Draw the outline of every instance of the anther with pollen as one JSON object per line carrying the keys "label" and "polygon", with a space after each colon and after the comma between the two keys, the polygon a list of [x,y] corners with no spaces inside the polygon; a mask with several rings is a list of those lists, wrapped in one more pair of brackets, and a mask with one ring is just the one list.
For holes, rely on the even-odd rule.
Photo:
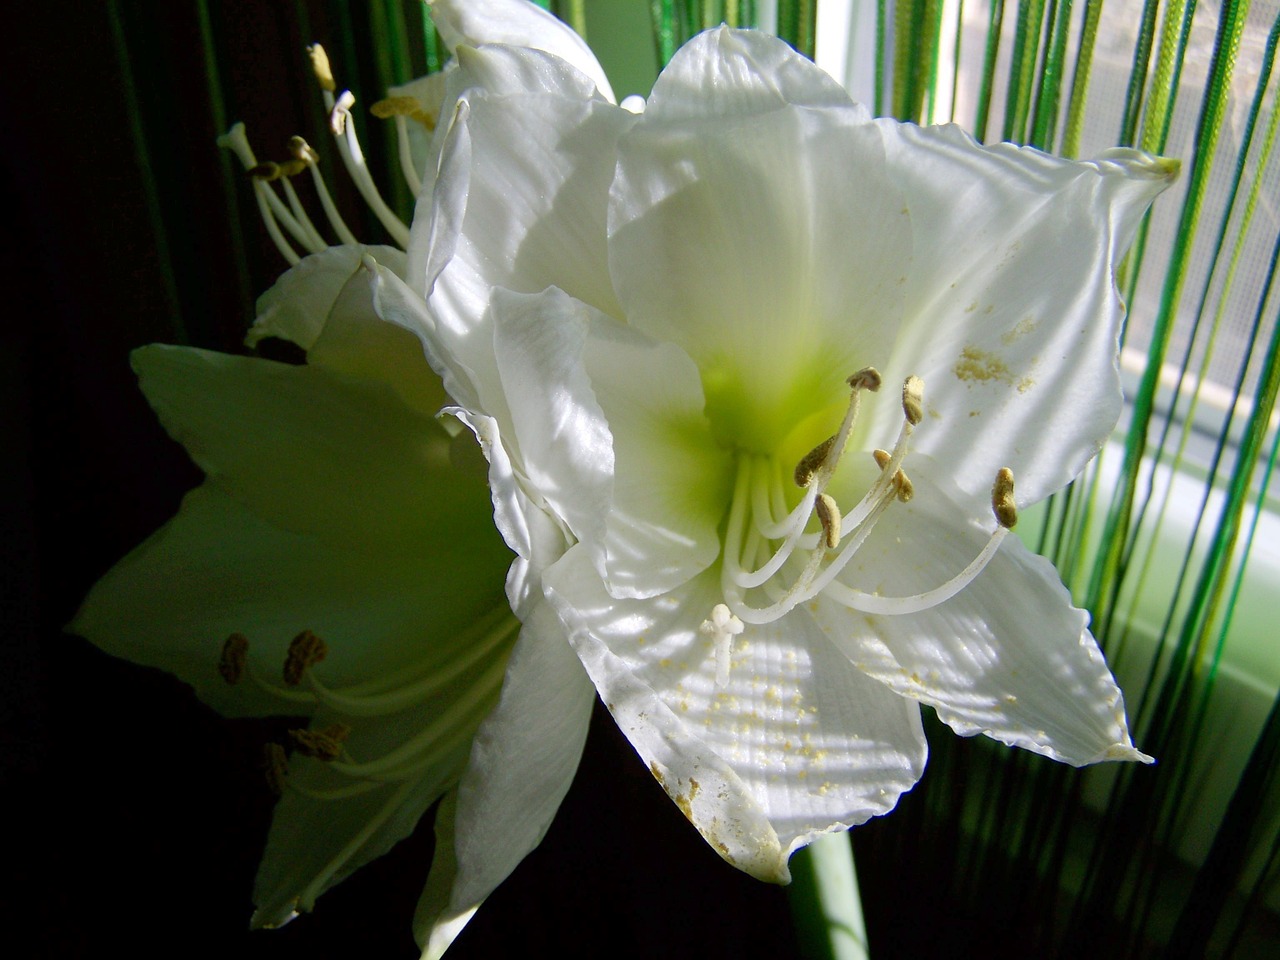
{"label": "anther with pollen", "polygon": [[223,646],[218,667],[219,672],[225,682],[231,685],[237,684],[246,673],[249,642],[246,636],[241,633],[233,633],[228,637]]}
{"label": "anther with pollen", "polygon": [[857,413],[859,396],[862,391],[877,392],[882,384],[881,374],[873,367],[866,367],[847,377],[846,382],[852,391],[849,408],[839,431],[816,446],[801,458],[794,471],[793,480],[798,487],[807,488],[817,473],[825,468],[829,478],[841,456]]}
{"label": "anther with pollen", "polygon": [[318,163],[320,159],[318,152],[301,136],[295,135],[289,139],[289,150],[295,160],[308,164]]}
{"label": "anther with pollen", "polygon": [[921,379],[913,375],[906,378],[903,385],[902,394],[902,405],[905,417],[912,426],[918,426],[923,418],[923,383]]}
{"label": "anther with pollen", "polygon": [[298,752],[305,756],[328,762],[339,758],[343,753],[345,743],[352,731],[348,725],[341,723],[334,723],[320,730],[308,729],[293,729],[288,732]]}
{"label": "anther with pollen", "polygon": [[294,638],[290,645],[283,671],[284,683],[291,688],[300,684],[307,669],[325,658],[327,654],[327,648],[323,641],[309,630],[305,630]]}
{"label": "anther with pollen", "polygon": [[826,493],[818,494],[815,504],[815,510],[823,532],[823,542],[828,549],[835,549],[840,543],[842,517],[836,501]]}
{"label": "anther with pollen", "polygon": [[1007,467],[1002,467],[998,472],[992,490],[992,509],[998,524],[1005,529],[1013,529],[1017,522],[1017,509],[1014,497],[1014,479],[1012,471]]}
{"label": "anther with pollen", "polygon": [[[893,478],[897,499],[904,503],[909,502],[914,497],[914,489],[913,485],[903,470],[899,467]],[[887,451],[878,448],[873,451],[873,457],[881,471],[885,470],[892,460],[891,454]]]}
{"label": "anther with pollen", "polygon": [[330,92],[336,91],[336,84],[333,77],[329,59],[325,50],[318,42],[307,48],[315,77],[321,89]]}

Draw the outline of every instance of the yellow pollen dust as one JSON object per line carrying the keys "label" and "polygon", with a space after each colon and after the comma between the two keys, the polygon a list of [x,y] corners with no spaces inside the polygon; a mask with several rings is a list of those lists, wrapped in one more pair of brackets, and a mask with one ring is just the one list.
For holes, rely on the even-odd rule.
{"label": "yellow pollen dust", "polygon": [[307,669],[325,658],[327,654],[327,648],[324,642],[309,630],[305,630],[294,638],[290,645],[283,671],[284,682],[287,686],[294,687],[300,683]]}
{"label": "yellow pollen dust", "polygon": [[244,675],[247,667],[247,658],[249,642],[246,636],[241,633],[233,633],[228,637],[223,646],[218,667],[219,673],[227,684],[236,685]]}

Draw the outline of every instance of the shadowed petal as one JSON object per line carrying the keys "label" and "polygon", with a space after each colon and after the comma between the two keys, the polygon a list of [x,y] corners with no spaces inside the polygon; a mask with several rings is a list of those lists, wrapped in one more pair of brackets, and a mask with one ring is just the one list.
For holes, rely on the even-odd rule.
{"label": "shadowed petal", "polygon": [[[441,811],[446,819],[438,825],[438,847],[430,879],[415,916],[415,930],[428,958],[442,955],[480,904],[542,839],[576,774],[596,693],[565,638],[565,630],[548,603],[533,608],[512,654],[499,703],[478,730],[453,808]],[[452,825],[452,850],[447,843]]]}

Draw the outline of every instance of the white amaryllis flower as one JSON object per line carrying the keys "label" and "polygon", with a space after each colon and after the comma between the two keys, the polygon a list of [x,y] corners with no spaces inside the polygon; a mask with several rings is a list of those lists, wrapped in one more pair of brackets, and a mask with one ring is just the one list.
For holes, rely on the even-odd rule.
{"label": "white amaryllis flower", "polygon": [[[438,853],[423,902],[426,916],[435,916],[454,891],[453,848],[498,847],[480,894],[460,882],[459,896],[476,905],[535,844],[568,787],[583,747],[593,688],[549,608],[530,609],[530,566],[512,557],[493,528],[481,461],[436,418],[447,397],[414,335],[382,320],[372,310],[368,264],[403,275],[405,255],[393,247],[361,247],[341,218],[306,143],[295,137],[286,164],[259,164],[239,124],[224,139],[250,170],[264,223],[291,268],[261,299],[247,345],[272,337],[294,343],[307,357],[304,366],[160,345],[142,348],[132,358],[144,392],[166,426],[208,476],[171,522],[119,563],[93,588],[70,628],[111,653],[169,670],[193,685],[200,698],[228,715],[305,714],[310,722],[291,733],[291,758],[278,745],[268,751],[268,774],[281,792],[255,886],[253,926],[275,927],[312,908],[318,895],[407,835],[437,798]],[[436,19],[449,44],[513,39],[569,57],[611,96],[598,65],[577,35],[543,11],[519,0],[489,0],[480,20],[448,3],[437,4]],[[401,132],[403,173],[415,190],[435,173],[411,124],[432,127],[456,65],[444,75],[394,89],[378,112],[396,119]],[[533,817],[514,816],[499,837],[454,835],[459,779],[472,766],[461,795],[466,809],[482,804],[491,779],[503,804],[510,800],[510,772],[492,769],[493,743],[519,755],[523,789],[536,798]],[[387,207],[366,167],[352,120],[350,95],[337,92],[321,49],[312,52],[343,164],[393,239],[408,241],[407,226]],[[309,170],[330,230],[344,245],[330,248],[289,181]],[[466,920],[438,930],[432,949],[441,952]],[[489,81],[517,86],[526,79],[512,74]],[[559,642],[544,643],[550,621]]]}
{"label": "white amaryllis flower", "polygon": [[303,366],[165,345],[141,348],[132,357],[143,391],[168,430],[206,473],[205,483],[186,497],[176,517],[112,569],[90,592],[70,629],[110,652],[169,670],[193,685],[200,698],[227,715],[305,714],[311,722],[292,734],[292,759],[276,747],[269,754],[280,798],[255,887],[255,926],[276,926],[311,906],[324,890],[410,833],[427,808],[459,780],[480,721],[494,709],[519,628],[502,587],[511,556],[491,526],[485,484],[450,463],[455,443],[435,417],[444,395],[412,335],[374,315],[362,253],[400,268],[404,256],[388,248],[336,248],[301,261],[260,302],[262,323],[307,352]]}
{"label": "white amaryllis flower", "polygon": [[[815,837],[887,812],[922,773],[926,752],[918,704],[928,704],[961,735],[984,734],[1071,764],[1147,759],[1131,745],[1121,695],[1086,625],[1050,564],[1004,533],[1017,517],[1012,498],[1033,503],[1069,481],[1098,450],[1122,408],[1115,358],[1121,308],[1112,273],[1148,204],[1174,177],[1175,164],[1123,149],[1083,164],[1008,145],[982,147],[958,129],[875,121],[818,68],[768,36],[722,28],[692,40],[661,74],[641,117],[613,106],[570,68],[513,48],[467,50],[463,66],[479,76],[523,71],[543,79],[541,91],[477,87],[461,94],[444,144],[431,210],[421,207],[412,227],[407,283],[382,270],[375,296],[380,314],[420,333],[432,362],[489,456],[496,522],[529,571],[530,609],[544,610],[547,646],[567,635],[613,717],[674,801],[724,859],[762,879],[786,881],[788,855]],[[481,797],[464,780],[457,813],[460,836],[495,835],[531,808],[515,753],[494,742],[489,767],[516,771]],[[437,922],[467,915],[502,853],[475,841],[455,847],[459,885]]]}

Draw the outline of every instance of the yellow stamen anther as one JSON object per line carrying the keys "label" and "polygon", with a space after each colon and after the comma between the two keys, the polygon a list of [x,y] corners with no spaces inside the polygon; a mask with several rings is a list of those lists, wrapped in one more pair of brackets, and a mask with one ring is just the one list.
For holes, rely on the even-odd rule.
{"label": "yellow stamen anther", "polygon": [[1014,497],[1014,479],[1012,471],[1008,467],[1003,467],[998,471],[992,490],[992,509],[998,524],[1005,529],[1011,529],[1017,524],[1017,509]]}
{"label": "yellow stamen anther", "polygon": [[324,91],[333,92],[337,89],[332,73],[329,60],[324,49],[318,42],[308,48],[314,74],[320,86]]}
{"label": "yellow stamen anther", "polygon": [[299,753],[326,762],[334,760],[342,755],[344,744],[351,732],[351,728],[344,723],[335,723],[320,730],[304,729],[294,729],[289,731],[289,735]]}
{"label": "yellow stamen anther", "polygon": [[910,502],[914,495],[914,488],[912,483],[903,471],[900,469],[895,473],[894,480],[897,499],[903,503]]}
{"label": "yellow stamen anther", "polygon": [[288,765],[284,749],[279,743],[266,743],[263,749],[263,763],[265,775],[268,786],[274,794],[279,795],[283,793],[288,773]]}
{"label": "yellow stamen anther", "polygon": [[310,164],[319,163],[320,158],[318,153],[309,144],[305,139],[300,136],[292,136],[289,142],[289,150],[295,159]]}
{"label": "yellow stamen anther", "polygon": [[873,367],[868,367],[860,370],[848,377],[846,381],[853,390],[866,390],[872,392],[878,391],[882,382],[881,374]]}
{"label": "yellow stamen anther", "polygon": [[218,669],[221,676],[230,685],[235,685],[243,677],[247,667],[247,656],[249,644],[247,637],[240,633],[232,633],[225,642],[222,651]]}
{"label": "yellow stamen anther", "polygon": [[910,376],[904,381],[902,393],[902,404],[905,417],[912,426],[918,425],[923,418],[923,382],[919,377]]}
{"label": "yellow stamen anther", "polygon": [[830,496],[824,493],[818,496],[815,502],[815,510],[822,527],[825,545],[829,549],[835,549],[839,544],[841,537],[841,527],[842,517],[836,501]]}
{"label": "yellow stamen anther", "polygon": [[794,471],[794,482],[799,487],[807,487],[815,474],[829,456],[836,440],[836,436],[831,436],[815,447],[800,460]]}
{"label": "yellow stamen anther", "polygon": [[879,469],[884,470],[892,460],[890,453],[882,449],[877,448],[872,451],[875,460]]}
{"label": "yellow stamen anther", "polygon": [[294,638],[290,645],[283,671],[284,682],[287,686],[294,687],[300,683],[307,669],[325,658],[327,654],[327,648],[323,641],[309,630],[305,630]]}
{"label": "yellow stamen anther", "polygon": [[423,109],[419,100],[410,96],[396,96],[377,101],[370,108],[370,112],[379,119],[388,119],[398,116],[402,116],[415,120],[428,126],[434,126],[433,117]]}
{"label": "yellow stamen anther", "polygon": [[355,98],[350,90],[344,90],[338,97],[330,116],[330,130],[336,136],[343,136],[347,129],[347,120],[351,109],[355,104]]}

